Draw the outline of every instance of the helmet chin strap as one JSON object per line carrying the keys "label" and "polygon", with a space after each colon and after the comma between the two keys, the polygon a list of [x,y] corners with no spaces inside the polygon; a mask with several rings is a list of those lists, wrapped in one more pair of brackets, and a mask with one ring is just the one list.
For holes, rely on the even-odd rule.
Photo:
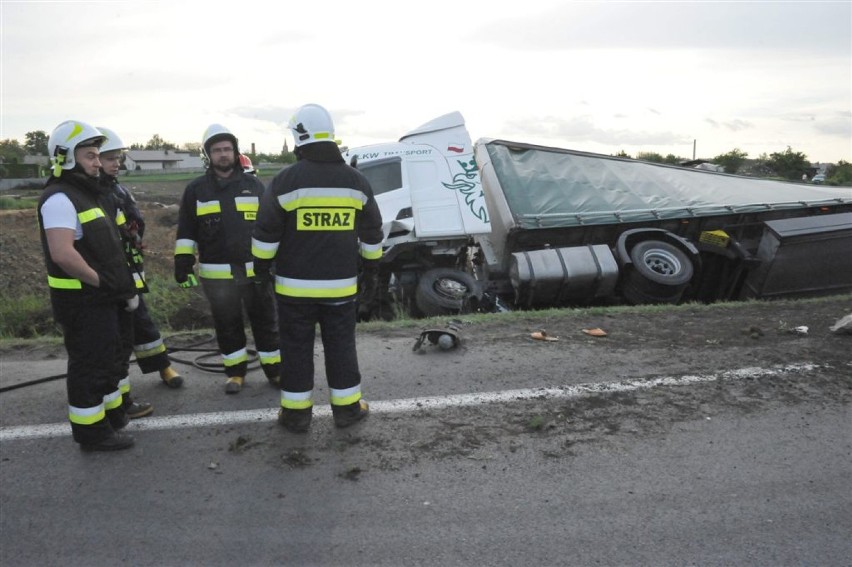
{"label": "helmet chin strap", "polygon": [[52,175],[57,178],[61,177],[62,166],[65,162],[67,154],[67,148],[57,148],[53,160]]}

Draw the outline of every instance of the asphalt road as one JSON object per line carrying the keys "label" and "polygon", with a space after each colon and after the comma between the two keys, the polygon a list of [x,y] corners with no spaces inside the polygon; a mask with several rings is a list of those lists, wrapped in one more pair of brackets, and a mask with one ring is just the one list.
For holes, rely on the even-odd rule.
{"label": "asphalt road", "polygon": [[[305,436],[288,435],[274,421],[277,394],[255,369],[243,393],[225,397],[222,377],[179,365],[187,379],[183,390],[168,390],[151,376],[131,375],[136,397],[154,402],[156,415],[130,424],[137,446],[116,454],[84,454],[77,449],[64,422],[66,402],[62,379],[0,392],[0,564],[4,566],[101,565],[721,565],[850,565],[852,550],[852,416],[848,399],[838,399],[836,388],[824,386],[849,373],[849,368],[826,368],[802,358],[747,371],[732,354],[724,372],[696,377],[673,361],[658,370],[667,379],[649,383],[647,368],[613,353],[606,373],[557,372],[562,360],[544,345],[524,343],[499,355],[475,339],[460,351],[412,353],[412,337],[359,337],[366,394],[373,403],[373,416],[352,430],[335,430],[320,404],[311,432]],[[63,359],[32,361],[9,355],[0,360],[0,387],[64,372]],[[600,356],[579,346],[570,353],[577,370]]]}

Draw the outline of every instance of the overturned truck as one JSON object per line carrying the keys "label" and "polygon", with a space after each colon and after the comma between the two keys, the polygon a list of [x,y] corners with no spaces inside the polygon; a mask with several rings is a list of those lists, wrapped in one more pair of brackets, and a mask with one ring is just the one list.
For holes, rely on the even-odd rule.
{"label": "overturned truck", "polygon": [[504,140],[480,139],[472,143],[461,114],[456,112],[435,119],[404,135],[398,142],[347,149],[343,155],[369,178],[382,213],[384,233],[380,294],[368,308],[369,316],[389,318],[401,306],[415,316],[597,304],[644,304],[808,296],[852,292],[852,188],[827,187],[752,178]]}

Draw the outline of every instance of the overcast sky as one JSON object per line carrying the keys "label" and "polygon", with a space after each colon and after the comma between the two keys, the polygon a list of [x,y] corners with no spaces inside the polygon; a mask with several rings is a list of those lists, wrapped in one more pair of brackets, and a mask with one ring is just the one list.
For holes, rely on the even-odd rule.
{"label": "overcast sky", "polygon": [[337,137],[349,147],[392,140],[437,116],[457,110],[465,117],[472,138],[499,138],[608,154],[650,152],[692,158],[693,140],[697,140],[697,157],[711,157],[739,148],[753,157],[792,148],[814,161],[852,161],[852,2],[577,2],[538,0],[445,1],[289,0],[284,2],[220,1],[45,2],[1,0],[2,50],[0,65],[0,138],[24,141],[26,132],[52,129],[63,120],[73,118],[114,129],[127,143],[144,143],[156,134],[173,143],[199,142],[206,125],[218,121],[234,131],[243,149],[271,153],[293,143],[285,124],[295,108],[310,101],[327,107],[335,120]]}

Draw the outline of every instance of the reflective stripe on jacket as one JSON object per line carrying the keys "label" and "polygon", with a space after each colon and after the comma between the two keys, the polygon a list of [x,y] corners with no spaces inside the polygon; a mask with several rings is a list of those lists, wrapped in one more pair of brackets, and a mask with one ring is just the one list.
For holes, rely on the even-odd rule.
{"label": "reflective stripe on jacket", "polygon": [[[105,212],[95,185],[89,187],[87,181],[78,179],[73,173],[64,172],[62,178],[49,180],[39,200],[38,209],[39,230],[44,254],[52,300],[67,301],[114,301],[132,297],[136,292],[136,286],[127,263],[118,228],[113,219]],[[82,238],[74,241],[74,246],[89,266],[99,274],[100,287],[90,286],[67,274],[52,260],[47,242],[40,209],[48,198],[57,193],[63,193],[68,197],[75,209],[82,228]]]}
{"label": "reflective stripe on jacket", "polygon": [[338,302],[356,297],[359,262],[377,262],[381,257],[382,247],[381,216],[369,184],[362,174],[342,161],[317,161],[303,159],[283,170],[271,181],[267,192],[263,195],[251,244],[256,266],[275,262],[275,290],[279,297],[299,302]]}
{"label": "reflective stripe on jacket", "polygon": [[[212,170],[190,182],[185,190],[181,201],[175,250],[175,256],[188,255],[194,260],[197,252],[201,268],[200,276],[215,279],[228,279],[238,275],[253,278],[251,236],[264,186],[255,176],[245,174],[237,168],[229,178],[221,179]],[[217,266],[206,270],[205,266]]]}

